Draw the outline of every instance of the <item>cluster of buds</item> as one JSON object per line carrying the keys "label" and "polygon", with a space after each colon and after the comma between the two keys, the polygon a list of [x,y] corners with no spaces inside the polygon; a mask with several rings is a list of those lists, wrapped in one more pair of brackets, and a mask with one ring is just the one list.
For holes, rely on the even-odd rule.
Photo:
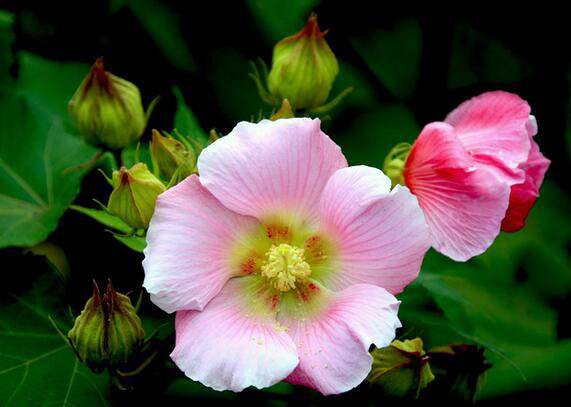
{"label": "cluster of buds", "polygon": [[105,368],[126,365],[140,348],[144,341],[145,333],[135,309],[126,295],[116,292],[109,280],[106,291],[102,297],[96,283],[94,281],[93,295],[87,302],[81,314],[76,318],[74,326],[69,332],[67,336],[70,343],[80,360],[85,363],[94,371],[100,371]]}
{"label": "cluster of buds", "polygon": [[140,138],[146,126],[147,117],[144,111],[139,90],[134,84],[112,74],[104,69],[103,58],[97,59],[89,73],[83,81],[68,105],[70,115],[81,136],[90,143],[96,145],[102,145],[112,149],[121,149]]}
{"label": "cluster of buds", "polygon": [[269,74],[262,61],[262,76],[255,64],[251,76],[255,81],[261,97],[264,101],[278,108],[284,99],[288,100],[293,110],[304,109],[317,113],[323,113],[331,109],[339,103],[353,88],[347,88],[332,101],[326,104],[335,79],[339,72],[339,66],[335,55],[324,38],[327,32],[321,31],[315,14],[311,14],[306,24],[301,31],[283,39],[276,44],[273,50],[272,65]]}
{"label": "cluster of buds", "polygon": [[150,144],[150,152],[154,168],[158,171],[159,176],[168,181],[169,186],[175,185],[182,180],[196,171],[196,164],[197,156],[201,149],[198,144],[192,145],[190,139],[180,136],[176,130],[174,133],[177,138],[165,132],[161,135],[159,131],[153,129],[152,136],[152,140]]}

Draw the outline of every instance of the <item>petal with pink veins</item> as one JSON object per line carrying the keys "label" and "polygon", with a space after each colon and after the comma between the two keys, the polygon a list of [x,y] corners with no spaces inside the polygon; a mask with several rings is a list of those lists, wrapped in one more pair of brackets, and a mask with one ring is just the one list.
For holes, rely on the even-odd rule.
{"label": "petal with pink veins", "polygon": [[519,166],[526,161],[531,147],[529,131],[533,129],[529,122],[530,118],[530,108],[527,102],[514,94],[501,91],[494,91],[481,94],[463,103],[446,117],[445,122],[453,126],[460,141],[475,161],[493,171],[499,177],[511,185],[523,182],[525,175]]}
{"label": "petal with pink veins", "polygon": [[392,294],[396,294],[417,277],[424,256],[431,244],[431,240],[426,222],[417,200],[406,187],[398,185],[391,192],[391,180],[378,169],[364,166],[355,166],[338,170],[330,179],[324,191],[321,202],[321,224],[325,235],[330,237],[335,248],[334,266],[312,277],[319,279],[326,287],[336,290],[340,290],[357,283],[373,284],[384,288]]}
{"label": "petal with pink veins", "polygon": [[226,136],[216,141],[202,152],[198,160],[198,167],[203,185],[227,207],[236,212],[262,219],[280,212],[294,213],[312,222],[318,218],[318,203],[323,189],[328,179],[336,170],[347,166],[347,162],[338,146],[320,130],[320,121],[303,118],[293,118],[274,121],[264,120],[259,123],[241,122]]}
{"label": "petal with pink veins", "polygon": [[464,261],[485,251],[493,242],[500,231],[500,226],[508,205],[510,189],[509,185],[499,179],[486,169],[475,164],[454,133],[454,128],[448,124],[436,122],[425,127],[413,146],[406,162],[404,173],[405,183],[417,198],[423,211],[432,236],[434,248],[454,260]]}
{"label": "petal with pink veins", "polygon": [[511,189],[509,205],[506,215],[502,222],[502,231],[513,232],[520,230],[525,226],[525,221],[539,194],[539,190],[542,184],[544,176],[550,164],[550,160],[546,159],[540,151],[538,146],[532,139],[532,146],[529,157],[527,162],[520,167],[525,170],[526,176],[525,182],[512,186]]}
{"label": "petal with pink veins", "polygon": [[283,327],[278,324],[275,318],[277,301],[273,293],[266,290],[257,277],[249,276],[230,280],[219,294],[201,311],[179,311],[176,315],[176,346],[170,357],[188,377],[216,390],[231,390],[237,392],[251,386],[262,388],[270,386],[284,379],[294,370],[298,363],[298,358],[294,343]]}
{"label": "petal with pink veins", "polygon": [[182,182],[160,195],[147,234],[147,243],[143,265],[145,273],[144,286],[150,294],[153,302],[167,312],[183,310],[202,309],[212,297],[218,293],[226,281],[233,276],[239,274],[239,270],[230,263],[231,251],[244,244],[241,238],[259,226],[256,219],[237,214],[224,207],[218,200],[201,185],[198,176],[192,175]]}
{"label": "petal with pink veins", "polygon": [[300,363],[286,380],[291,383],[303,385],[317,390],[325,395],[342,393],[359,385],[369,373],[372,365],[372,358],[368,350],[371,344],[381,347],[387,346],[395,338],[395,330],[401,326],[397,316],[399,301],[384,289],[373,285],[363,284],[354,285],[340,292],[332,292],[315,283],[309,283],[307,288],[299,293],[291,292],[284,295],[277,320],[286,327],[297,347]]}

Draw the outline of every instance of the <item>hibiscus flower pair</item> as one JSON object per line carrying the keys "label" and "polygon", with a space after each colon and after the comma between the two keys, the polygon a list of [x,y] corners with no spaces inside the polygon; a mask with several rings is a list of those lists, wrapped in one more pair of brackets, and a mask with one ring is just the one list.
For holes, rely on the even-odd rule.
{"label": "hibiscus flower pair", "polygon": [[537,129],[526,102],[511,93],[497,92],[482,95],[461,105],[443,122],[426,125],[410,151],[404,167],[403,184],[391,188],[391,180],[379,170],[364,166],[349,167],[338,146],[320,130],[319,120],[295,119],[238,124],[233,131],[204,150],[198,160],[199,176],[194,175],[159,196],[147,237],[144,265],[145,286],[155,304],[168,312],[176,312],[176,346],[171,357],[187,376],[217,390],[239,391],[249,386],[264,388],[282,380],[311,387],[325,394],[344,392],[360,384],[371,370],[370,346],[385,347],[393,340],[400,323],[397,316],[399,301],[394,297],[418,275],[424,255],[430,246],[453,258],[462,261],[487,249],[502,227],[507,230],[520,228],[536,197],[549,161],[542,156],[532,138]]}

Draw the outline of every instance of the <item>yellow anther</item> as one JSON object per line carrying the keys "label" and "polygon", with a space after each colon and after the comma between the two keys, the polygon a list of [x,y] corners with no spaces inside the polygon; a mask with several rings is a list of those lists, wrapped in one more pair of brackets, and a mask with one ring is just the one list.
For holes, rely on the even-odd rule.
{"label": "yellow anther", "polygon": [[271,284],[277,289],[281,291],[287,291],[294,288],[296,281],[304,279],[310,275],[311,271],[310,266],[304,261],[304,249],[296,247],[286,244],[280,244],[278,245],[273,245],[266,254],[267,260],[262,266],[261,271],[262,275],[269,279]]}

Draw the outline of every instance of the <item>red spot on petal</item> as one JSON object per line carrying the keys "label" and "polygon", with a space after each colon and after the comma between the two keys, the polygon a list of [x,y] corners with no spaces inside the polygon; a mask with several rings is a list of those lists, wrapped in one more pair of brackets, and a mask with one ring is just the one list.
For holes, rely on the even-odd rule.
{"label": "red spot on petal", "polygon": [[246,260],[241,264],[240,268],[240,272],[247,275],[252,274],[257,270],[257,267],[256,262],[253,256],[250,256],[246,258]]}
{"label": "red spot on petal", "polygon": [[307,261],[312,262],[317,262],[326,259],[325,250],[325,244],[322,237],[318,235],[313,235],[308,238],[305,242],[305,257]]}
{"label": "red spot on petal", "polygon": [[271,295],[269,299],[269,303],[272,310],[275,310],[277,307],[279,303],[279,300],[280,298],[278,294],[273,294],[275,295]]}
{"label": "red spot on petal", "polygon": [[266,228],[267,237],[271,240],[274,241],[284,241],[288,240],[290,236],[290,232],[288,227],[287,226],[277,225],[267,225]]}

